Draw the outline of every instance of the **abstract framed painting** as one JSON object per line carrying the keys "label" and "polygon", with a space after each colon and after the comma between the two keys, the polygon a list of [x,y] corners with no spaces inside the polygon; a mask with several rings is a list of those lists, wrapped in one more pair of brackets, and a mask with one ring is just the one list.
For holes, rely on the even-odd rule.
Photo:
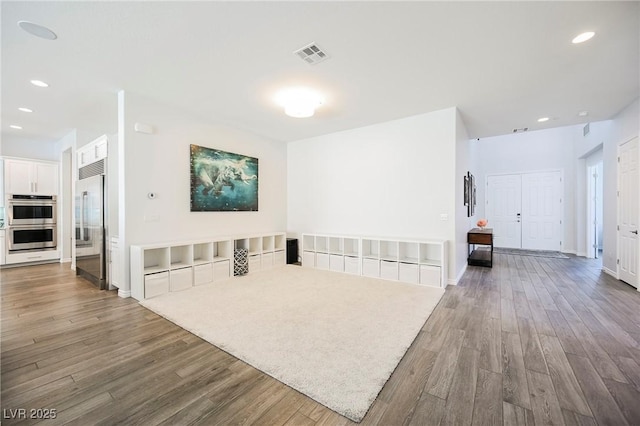
{"label": "abstract framed painting", "polygon": [[190,149],[190,175],[191,179],[190,206],[190,211],[258,211],[258,159],[253,157],[200,146],[191,144]]}

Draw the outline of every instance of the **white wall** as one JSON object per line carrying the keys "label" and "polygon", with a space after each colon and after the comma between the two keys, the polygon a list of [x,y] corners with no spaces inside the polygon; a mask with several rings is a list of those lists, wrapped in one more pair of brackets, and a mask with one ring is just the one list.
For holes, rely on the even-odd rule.
{"label": "white wall", "polygon": [[563,248],[564,252],[576,253],[576,220],[575,216],[576,196],[576,161],[574,153],[574,140],[577,134],[581,134],[583,126],[569,126],[564,127],[486,138],[479,141],[471,141],[471,153],[479,172],[475,175],[477,183],[477,204],[476,218],[486,217],[486,192],[487,176],[495,174],[506,174],[538,171],[563,170],[564,183]]}
{"label": "white wall", "polygon": [[[637,99],[618,114],[612,121],[612,137],[609,143],[605,143],[603,151],[604,163],[604,225],[603,248],[603,266],[610,274],[617,271],[617,222],[618,218],[616,193],[617,189],[617,164],[618,146],[638,136],[640,132],[640,101]],[[640,181],[637,186],[640,188]],[[615,210],[611,207],[615,206]]]}
{"label": "white wall", "polygon": [[57,144],[53,142],[48,142],[36,141],[28,137],[23,137],[13,136],[10,138],[6,138],[0,146],[0,155],[8,157],[14,157],[37,160],[55,161],[59,161],[59,152],[57,148]]}
{"label": "white wall", "polygon": [[[287,164],[288,172],[288,232],[298,236],[303,232],[417,238],[437,238],[450,240],[449,279],[456,278],[456,235],[455,231],[456,209],[456,161],[456,107],[444,110],[289,143]],[[449,221],[440,221],[440,214],[448,214]]]}
{"label": "white wall", "polygon": [[470,141],[462,118],[458,112],[456,118],[456,135],[455,198],[454,202],[455,208],[455,239],[456,243],[455,276],[455,282],[459,280],[466,269],[468,253],[467,236],[468,231],[475,226],[477,214],[470,218],[467,215],[468,208],[464,205],[464,178],[469,170],[474,176],[476,172],[476,166],[470,156]]}
{"label": "white wall", "polygon": [[[129,277],[129,245],[200,238],[208,236],[284,231],[286,226],[286,145],[245,132],[205,122],[172,107],[159,104],[130,92],[119,92],[118,147],[120,200],[119,236],[124,262],[123,275]],[[259,212],[190,212],[190,143],[259,158]],[[137,133],[133,129],[136,121],[154,126],[155,131],[152,135]],[[124,296],[130,287],[128,278],[124,287],[120,289]],[[148,192],[155,192],[158,196],[152,200],[147,197]],[[151,216],[157,217],[156,221],[144,221]]]}

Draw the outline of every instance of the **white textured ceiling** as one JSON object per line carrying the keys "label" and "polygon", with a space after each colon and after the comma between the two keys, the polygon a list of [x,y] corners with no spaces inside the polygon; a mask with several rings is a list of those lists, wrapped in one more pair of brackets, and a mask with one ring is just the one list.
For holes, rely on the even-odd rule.
{"label": "white textured ceiling", "polygon": [[[122,88],[186,110],[204,119],[244,129],[275,140],[291,141],[456,106],[460,109],[471,138],[508,134],[515,128],[528,127],[532,130],[609,119],[639,96],[640,29],[639,2],[177,2],[2,2],[2,134],[4,141],[26,137],[36,140],[57,140],[75,127],[107,132],[116,132],[116,92]],[[278,88],[304,83],[325,92],[327,101],[312,119],[287,118],[270,98]],[[308,65],[291,53],[309,42],[317,42],[332,58],[317,65]],[[19,19],[46,25],[58,34],[56,42],[35,38],[17,27]],[[588,29],[598,33],[590,42],[573,46],[571,38]],[[48,89],[37,89],[28,83],[34,77],[51,83]],[[36,110],[31,115],[17,111],[22,105]],[[576,115],[582,109],[590,111],[587,119]],[[552,117],[548,123],[536,123],[541,116]],[[24,126],[20,132],[9,128],[11,123]]]}

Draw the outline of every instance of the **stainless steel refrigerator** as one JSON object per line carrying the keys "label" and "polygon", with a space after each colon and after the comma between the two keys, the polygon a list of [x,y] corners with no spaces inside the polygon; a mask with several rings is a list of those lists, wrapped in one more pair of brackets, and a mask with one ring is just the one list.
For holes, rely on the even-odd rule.
{"label": "stainless steel refrigerator", "polygon": [[106,264],[105,229],[105,198],[104,175],[97,175],[76,181],[75,209],[76,259],[76,274],[82,276],[101,289],[108,289]]}

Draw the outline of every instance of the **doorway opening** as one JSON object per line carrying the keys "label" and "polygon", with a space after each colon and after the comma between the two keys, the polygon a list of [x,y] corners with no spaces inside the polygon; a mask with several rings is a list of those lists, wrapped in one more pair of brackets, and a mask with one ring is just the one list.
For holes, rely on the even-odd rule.
{"label": "doorway opening", "polygon": [[588,195],[587,222],[587,257],[592,258],[599,258],[602,256],[603,226],[603,167],[602,154],[599,159],[593,164],[587,165],[587,191]]}

